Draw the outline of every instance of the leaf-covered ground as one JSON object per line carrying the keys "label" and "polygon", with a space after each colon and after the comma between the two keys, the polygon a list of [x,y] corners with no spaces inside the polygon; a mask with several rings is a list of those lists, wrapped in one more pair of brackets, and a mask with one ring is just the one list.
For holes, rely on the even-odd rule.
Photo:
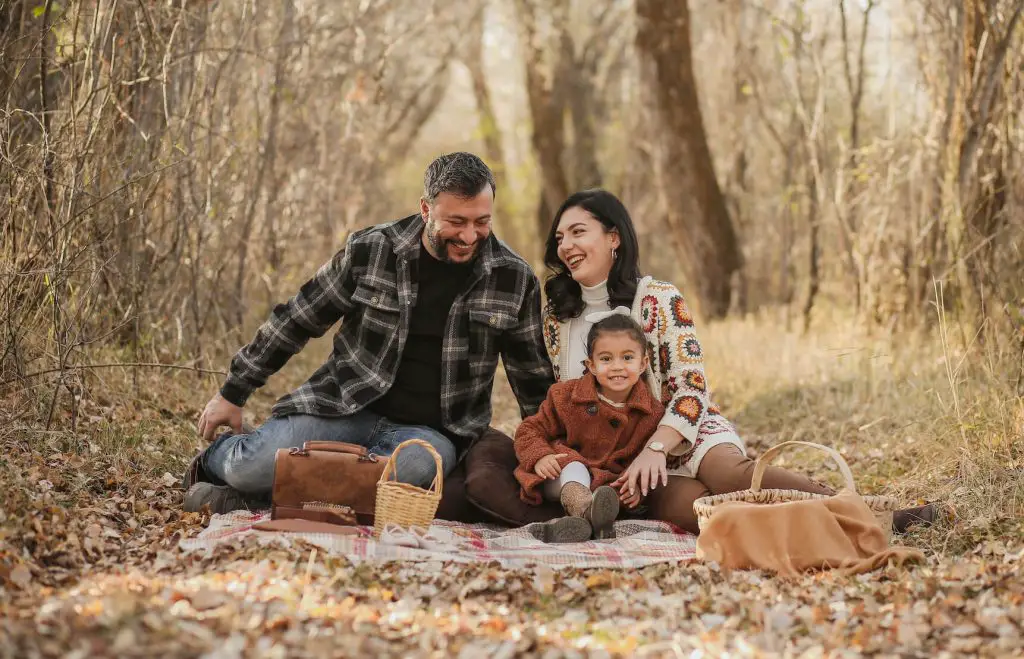
{"label": "leaf-covered ground", "polygon": [[[181,511],[178,478],[196,447],[194,416],[216,383],[160,374],[141,378],[137,388],[119,391],[116,383],[83,400],[76,431],[42,431],[15,418],[35,404],[37,392],[5,401],[4,452],[0,460],[0,657],[26,657],[463,656],[859,656],[1024,656],[1024,548],[1021,525],[1024,411],[996,371],[928,342],[845,336],[796,337],[780,331],[765,338],[763,321],[717,325],[703,337],[719,399],[750,441],[753,454],[784,438],[810,439],[837,447],[847,458],[863,491],[892,493],[911,503],[926,498],[954,503],[960,517],[953,523],[914,532],[898,541],[925,550],[926,563],[849,578],[826,572],[788,581],[753,572],[722,573],[713,566],[689,563],[636,570],[506,570],[493,565],[415,564],[355,565],[311,548],[271,549],[248,543],[223,546],[211,557],[182,554],[177,541],[200,532],[208,519]],[[506,385],[495,392],[496,420],[507,431],[515,426],[515,407]],[[816,456],[802,453],[785,459],[787,466],[833,475]],[[272,388],[279,394],[301,377],[309,363],[301,363]],[[254,413],[264,414],[274,395],[267,391],[255,402]]]}

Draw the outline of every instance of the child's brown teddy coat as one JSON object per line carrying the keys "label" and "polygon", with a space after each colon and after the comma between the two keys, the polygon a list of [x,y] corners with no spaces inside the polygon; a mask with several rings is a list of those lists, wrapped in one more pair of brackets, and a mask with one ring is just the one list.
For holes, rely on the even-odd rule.
{"label": "child's brown teddy coat", "polygon": [[539,504],[542,498],[538,489],[545,479],[534,472],[536,463],[547,454],[568,454],[558,462],[562,467],[572,462],[581,462],[591,471],[591,489],[611,483],[623,472],[644,447],[658,426],[664,412],[662,404],[653,397],[648,386],[641,380],[633,388],[624,408],[616,408],[599,399],[596,378],[588,372],[584,377],[557,383],[551,387],[537,414],[525,419],[516,430],[514,443],[519,465],[514,473],[522,486],[521,497],[526,503]]}

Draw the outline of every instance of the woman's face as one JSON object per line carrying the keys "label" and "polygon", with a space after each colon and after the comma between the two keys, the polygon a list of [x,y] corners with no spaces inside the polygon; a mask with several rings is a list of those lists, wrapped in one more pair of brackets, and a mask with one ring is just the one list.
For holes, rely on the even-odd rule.
{"label": "woman's face", "polygon": [[573,207],[563,213],[556,230],[555,237],[558,247],[557,251],[559,259],[565,264],[574,280],[585,286],[594,286],[607,279],[614,261],[612,251],[620,245],[618,232],[606,230],[603,224],[581,207]]}

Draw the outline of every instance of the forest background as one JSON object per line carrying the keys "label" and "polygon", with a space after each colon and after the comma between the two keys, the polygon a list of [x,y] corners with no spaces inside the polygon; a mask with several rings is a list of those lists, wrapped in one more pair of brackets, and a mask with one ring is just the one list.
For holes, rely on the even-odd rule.
{"label": "forest background", "polygon": [[[283,0],[249,1],[1,0],[0,13],[0,433],[3,438],[0,579],[11,591],[71,584],[101,561],[82,547],[90,522],[72,522],[74,507],[112,499],[122,518],[97,524],[116,533],[182,522],[173,483],[200,444],[193,427],[202,403],[217,389],[228,360],[276,304],[290,296],[356,229],[415,213],[426,164],[439,153],[465,149],[481,155],[498,175],[496,233],[544,273],[539,252],[555,209],[570,192],[601,185],[623,198],[639,228],[644,271],[678,283],[699,315],[711,379],[726,410],[757,450],[782,439],[807,438],[841,448],[866,490],[957,503],[961,521],[919,533],[914,542],[942,556],[961,556],[1020,531],[1024,466],[1024,3],[1020,0],[537,0],[444,2],[437,0]],[[314,342],[252,400],[250,421],[258,422],[275,398],[302,380],[329,351],[328,341]],[[498,424],[510,431],[518,420],[501,376],[495,394]],[[131,542],[110,537],[100,543],[103,556],[124,558]]]}

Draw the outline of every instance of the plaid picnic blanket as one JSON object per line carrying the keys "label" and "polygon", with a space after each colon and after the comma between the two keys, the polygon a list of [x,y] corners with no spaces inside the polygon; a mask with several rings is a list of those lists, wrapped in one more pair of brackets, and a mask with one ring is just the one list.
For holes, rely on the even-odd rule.
{"label": "plaid picnic blanket", "polygon": [[188,552],[212,550],[217,544],[254,536],[259,543],[291,544],[297,538],[318,546],[330,554],[343,555],[353,562],[384,562],[388,561],[497,562],[507,568],[543,565],[550,567],[595,568],[637,568],[658,563],[687,561],[695,558],[696,537],[664,522],[640,520],[623,520],[615,523],[616,539],[569,544],[547,544],[533,538],[528,527],[511,529],[485,524],[466,524],[436,520],[422,542],[408,542],[410,535],[397,536],[386,533],[379,539],[373,538],[373,527],[359,527],[360,535],[340,535],[316,533],[288,533],[257,531],[252,526],[270,519],[269,511],[236,511],[226,514],[213,516],[208,527],[196,537],[179,541],[181,549]]}

